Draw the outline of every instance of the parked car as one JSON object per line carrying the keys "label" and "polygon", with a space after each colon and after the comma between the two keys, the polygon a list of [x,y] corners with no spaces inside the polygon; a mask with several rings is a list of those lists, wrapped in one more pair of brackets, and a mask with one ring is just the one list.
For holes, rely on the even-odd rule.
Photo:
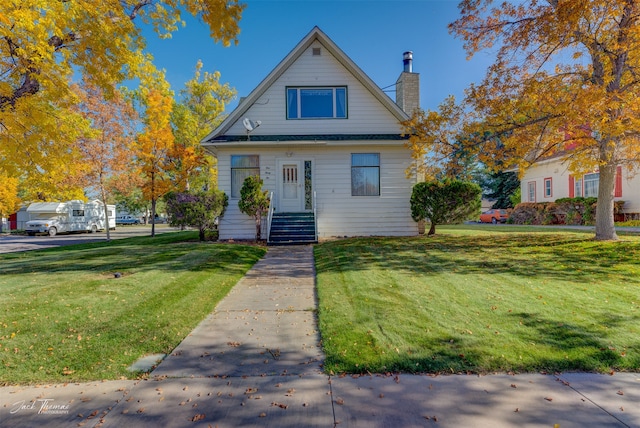
{"label": "parked car", "polygon": [[508,210],[504,209],[491,209],[486,211],[480,215],[479,222],[484,223],[490,223],[497,224],[498,222],[505,223],[509,217],[510,214]]}
{"label": "parked car", "polygon": [[124,215],[116,217],[116,224],[118,225],[137,224],[141,223],[139,219],[133,216],[129,215]]}

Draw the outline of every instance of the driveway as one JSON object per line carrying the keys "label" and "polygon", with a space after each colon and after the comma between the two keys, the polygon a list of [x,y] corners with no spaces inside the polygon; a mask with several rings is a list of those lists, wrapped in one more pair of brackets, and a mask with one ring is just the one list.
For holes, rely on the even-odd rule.
{"label": "driveway", "polygon": [[[47,235],[39,236],[15,235],[0,235],[0,253],[16,252],[40,249],[75,244],[106,241],[108,235],[104,231],[93,234],[87,233],[62,234],[51,237]],[[119,226],[114,230],[110,231],[110,235],[111,239],[119,239],[137,236],[151,235],[151,225],[133,225],[131,226]],[[180,229],[171,227],[166,224],[156,224],[156,234],[177,231]]]}

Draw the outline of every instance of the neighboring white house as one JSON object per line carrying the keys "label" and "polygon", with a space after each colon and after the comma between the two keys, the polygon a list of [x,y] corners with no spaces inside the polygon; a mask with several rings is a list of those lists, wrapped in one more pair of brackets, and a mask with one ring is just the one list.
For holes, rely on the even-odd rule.
{"label": "neighboring white house", "polygon": [[[410,217],[410,197],[415,177],[407,178],[406,173],[412,162],[410,151],[406,147],[399,122],[408,118],[407,112],[418,107],[419,89],[419,75],[411,70],[411,52],[404,52],[404,70],[397,81],[397,105],[319,28],[315,26],[275,68],[201,144],[218,159],[218,187],[229,196],[229,205],[219,221],[219,239],[252,239],[256,236],[254,220],[238,210],[240,189],[246,176],[258,174],[264,183],[264,189],[273,193],[272,206],[275,213],[315,213],[316,237],[324,238],[341,236],[405,236],[418,234],[418,225]],[[264,224],[263,238],[268,232],[268,225]]]}
{"label": "neighboring white house", "polygon": [[[581,176],[575,176],[569,173],[567,166],[560,157],[554,157],[538,162],[528,169],[521,180],[521,202],[552,202],[560,198],[577,197],[597,197],[599,186],[599,172],[595,171]],[[630,175],[624,167],[618,166],[616,176],[614,196],[614,201],[624,201],[622,216],[626,219],[640,219],[640,175]]]}

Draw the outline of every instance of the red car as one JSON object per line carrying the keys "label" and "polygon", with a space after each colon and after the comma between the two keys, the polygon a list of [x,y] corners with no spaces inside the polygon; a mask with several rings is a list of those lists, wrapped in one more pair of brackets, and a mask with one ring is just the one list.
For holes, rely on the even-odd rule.
{"label": "red car", "polygon": [[486,223],[490,223],[497,224],[498,222],[505,223],[509,217],[509,211],[505,209],[490,209],[480,215],[479,222]]}

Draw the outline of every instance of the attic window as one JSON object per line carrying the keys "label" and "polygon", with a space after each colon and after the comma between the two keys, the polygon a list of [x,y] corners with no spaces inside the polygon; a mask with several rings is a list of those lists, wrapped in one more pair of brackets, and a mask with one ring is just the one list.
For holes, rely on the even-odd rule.
{"label": "attic window", "polygon": [[312,55],[315,56],[320,56],[321,54],[321,49],[319,47],[316,47],[312,48]]}
{"label": "attic window", "polygon": [[329,119],[334,118],[343,119],[347,119],[347,87],[302,87],[301,88],[291,87],[286,87],[287,97],[287,119]]}

